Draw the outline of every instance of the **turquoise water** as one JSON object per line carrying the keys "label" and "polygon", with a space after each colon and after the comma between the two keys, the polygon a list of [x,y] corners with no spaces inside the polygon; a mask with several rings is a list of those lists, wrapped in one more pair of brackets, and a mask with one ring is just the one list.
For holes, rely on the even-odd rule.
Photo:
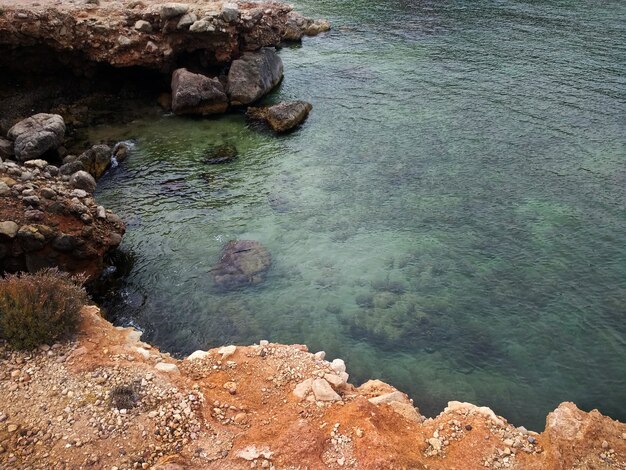
{"label": "turquoise water", "polygon": [[[305,99],[315,107],[304,127],[282,138],[249,127],[240,113],[217,119],[197,120],[169,116],[93,130],[92,138],[134,139],[137,144],[129,159],[101,180],[97,199],[129,223],[122,247],[135,257],[135,265],[109,309],[119,322],[140,326],[150,341],[173,353],[182,354],[227,343],[249,343],[264,339],[286,343],[297,342],[346,360],[353,383],[379,377],[410,393],[424,414],[437,414],[452,398],[489,406],[515,424],[542,429],[546,413],[566,399],[626,421],[626,107],[626,3],[618,1],[479,1],[433,2],[300,0],[295,6],[308,15],[329,17],[334,31],[280,51],[286,69],[284,82],[266,101]],[[210,274],[224,244],[230,239],[251,239],[261,241],[272,253],[272,265],[264,284],[227,293],[214,288]],[[203,154],[212,145],[232,143],[240,150],[237,162],[218,166],[204,165]]]}

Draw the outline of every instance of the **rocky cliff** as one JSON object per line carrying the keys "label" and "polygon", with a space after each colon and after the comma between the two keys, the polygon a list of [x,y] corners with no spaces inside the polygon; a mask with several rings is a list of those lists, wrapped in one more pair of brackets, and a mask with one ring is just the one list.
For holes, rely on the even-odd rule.
{"label": "rocky cliff", "polygon": [[44,346],[34,353],[15,353],[0,344],[0,464],[3,468],[232,469],[266,468],[283,469],[461,469],[507,468],[526,469],[626,469],[626,426],[594,411],[585,413],[571,403],[564,403],[547,416],[546,429],[540,434],[510,424],[488,408],[453,401],[435,418],[425,419],[405,394],[376,379],[357,387],[347,383],[347,366],[340,360],[326,361],[323,353],[310,354],[305,346],[272,344],[264,340],[253,346],[228,346],[208,351],[198,351],[179,361],[140,341],[138,331],[114,327],[101,317],[98,308],[83,308],[80,337],[72,344]]}

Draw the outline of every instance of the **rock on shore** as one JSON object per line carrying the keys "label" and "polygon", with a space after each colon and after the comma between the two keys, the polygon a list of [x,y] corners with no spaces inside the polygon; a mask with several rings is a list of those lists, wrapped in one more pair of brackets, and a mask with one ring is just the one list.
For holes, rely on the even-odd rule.
{"label": "rock on shore", "polygon": [[147,468],[175,470],[214,470],[258,468],[293,469],[425,469],[442,470],[515,469],[532,470],[623,469],[626,462],[626,426],[597,412],[585,413],[571,403],[564,403],[548,416],[546,430],[540,434],[512,425],[488,408],[452,401],[438,417],[425,419],[406,395],[377,379],[356,387],[345,381],[346,367],[342,360],[326,361],[323,352],[311,354],[304,345],[281,345],[262,340],[251,346],[230,346],[192,353],[187,359],[178,360],[139,340],[140,333],[129,328],[116,328],[102,318],[96,307],[84,307],[79,338],[72,344],[46,345],[31,353],[15,353],[0,343],[0,468]]}

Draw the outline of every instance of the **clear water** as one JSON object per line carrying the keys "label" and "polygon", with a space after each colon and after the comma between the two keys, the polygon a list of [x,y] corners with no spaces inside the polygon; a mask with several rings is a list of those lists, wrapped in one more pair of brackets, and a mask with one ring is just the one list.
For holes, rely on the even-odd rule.
{"label": "clear water", "polygon": [[[286,343],[297,342],[346,360],[353,383],[379,377],[410,393],[424,414],[437,414],[452,398],[489,406],[516,424],[542,429],[546,413],[566,399],[626,421],[626,34],[626,1],[472,1],[436,2],[298,0],[296,7],[308,15],[329,17],[335,26],[333,32],[280,51],[287,73],[279,89],[266,100],[306,99],[315,107],[304,128],[281,138],[248,127],[240,114],[205,121],[166,116],[119,127],[94,129],[91,138],[136,139],[137,145],[130,158],[101,181],[97,199],[120,215],[129,223],[123,247],[136,256],[136,263],[112,309],[119,321],[141,326],[149,340],[169,351],[182,354],[227,343],[249,343],[264,339]],[[264,284],[227,293],[214,289],[210,274],[224,244],[231,239],[256,239],[269,248],[274,260]],[[206,148],[223,142],[237,145],[240,155],[237,162],[216,167],[201,162]]]}

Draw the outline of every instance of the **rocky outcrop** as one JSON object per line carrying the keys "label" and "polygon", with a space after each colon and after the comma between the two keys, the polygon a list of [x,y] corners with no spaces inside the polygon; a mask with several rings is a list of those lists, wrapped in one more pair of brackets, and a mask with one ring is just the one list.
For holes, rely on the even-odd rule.
{"label": "rocky outcrop", "polygon": [[118,216],[97,205],[91,194],[95,188],[95,181],[89,173],[80,171],[70,176],[59,175],[58,168],[42,160],[30,160],[23,166],[7,161],[0,164],[0,257],[0,272],[34,271],[46,267],[57,267],[71,273],[84,273],[92,280],[100,274],[104,266],[105,255],[119,246],[125,228]]}
{"label": "rocky outcrop", "polygon": [[279,83],[283,75],[283,65],[282,61],[273,48],[264,48],[259,51],[245,53],[238,59],[232,62],[228,75],[227,93],[232,105],[246,105],[254,102],[266,94]]}
{"label": "rocky outcrop", "polygon": [[172,76],[171,88],[172,90],[172,111],[177,114],[193,114],[206,115],[222,113],[226,111],[228,107],[228,99],[225,93],[222,83],[216,78],[210,78],[201,74],[190,73],[187,69],[183,68],[175,71]]}
{"label": "rocky outcrop", "polygon": [[316,20],[306,18],[297,12],[292,11],[288,13],[285,29],[283,36],[284,40],[297,41],[301,40],[304,35],[314,36],[322,32],[330,31],[331,25],[327,20],[320,19]]}
{"label": "rocky outcrop", "polygon": [[301,124],[307,117],[312,108],[312,104],[302,101],[294,101],[292,102],[283,102],[269,107],[255,108],[248,108],[247,112],[247,116],[252,119],[266,122],[270,126],[272,130],[278,133],[283,133],[293,129]]}
{"label": "rocky outcrop", "polygon": [[219,263],[212,269],[212,273],[215,284],[222,289],[230,289],[257,284],[263,281],[265,274],[269,268],[271,263],[271,256],[269,252],[262,244],[257,241],[247,240],[234,240],[227,243],[223,250]]}
{"label": "rocky outcrop", "polygon": [[364,469],[419,469],[448,470],[510,469],[529,470],[622,469],[626,464],[626,426],[595,411],[586,414],[571,403],[564,403],[548,416],[546,430],[541,434],[512,425],[488,408],[452,401],[439,416],[425,419],[405,394],[377,379],[356,387],[339,377],[346,369],[343,360],[326,361],[324,352],[311,354],[304,345],[280,345],[263,340],[252,346],[228,346],[194,353],[180,361],[139,340],[141,333],[130,328],[116,328],[102,318],[97,307],[85,307],[81,313],[79,337],[71,344],[44,345],[39,351],[20,353],[9,350],[0,342],[0,468],[147,468],[177,470],[220,470],[254,468]]}
{"label": "rocky outcrop", "polygon": [[237,158],[238,154],[236,147],[230,144],[222,144],[224,145],[214,146],[207,150],[204,161],[208,164],[217,164],[228,163],[233,161]]}
{"label": "rocky outcrop", "polygon": [[[81,57],[83,65],[86,61],[109,64],[118,67],[138,66],[168,72],[191,61],[196,65],[215,65],[228,63],[246,51],[253,51],[265,46],[276,46],[284,39],[291,39],[298,35],[294,30],[299,25],[289,24],[290,34],[286,33],[292,7],[286,4],[269,2],[255,3],[208,3],[198,0],[174,3],[160,0],[148,0],[129,2],[119,2],[107,0],[67,2],[54,2],[50,0],[20,0],[3,3],[0,19],[0,46],[19,47],[46,46],[55,51]],[[302,34],[310,29],[311,20],[301,22]]]}
{"label": "rocky outcrop", "polygon": [[[62,145],[65,135],[66,128],[63,119],[60,115],[40,113],[23,120],[14,125],[8,132],[8,137],[13,143],[13,148],[12,152],[18,160],[22,162],[39,158],[47,152],[51,150],[55,150]],[[4,150],[3,153],[10,153],[11,151]]]}

